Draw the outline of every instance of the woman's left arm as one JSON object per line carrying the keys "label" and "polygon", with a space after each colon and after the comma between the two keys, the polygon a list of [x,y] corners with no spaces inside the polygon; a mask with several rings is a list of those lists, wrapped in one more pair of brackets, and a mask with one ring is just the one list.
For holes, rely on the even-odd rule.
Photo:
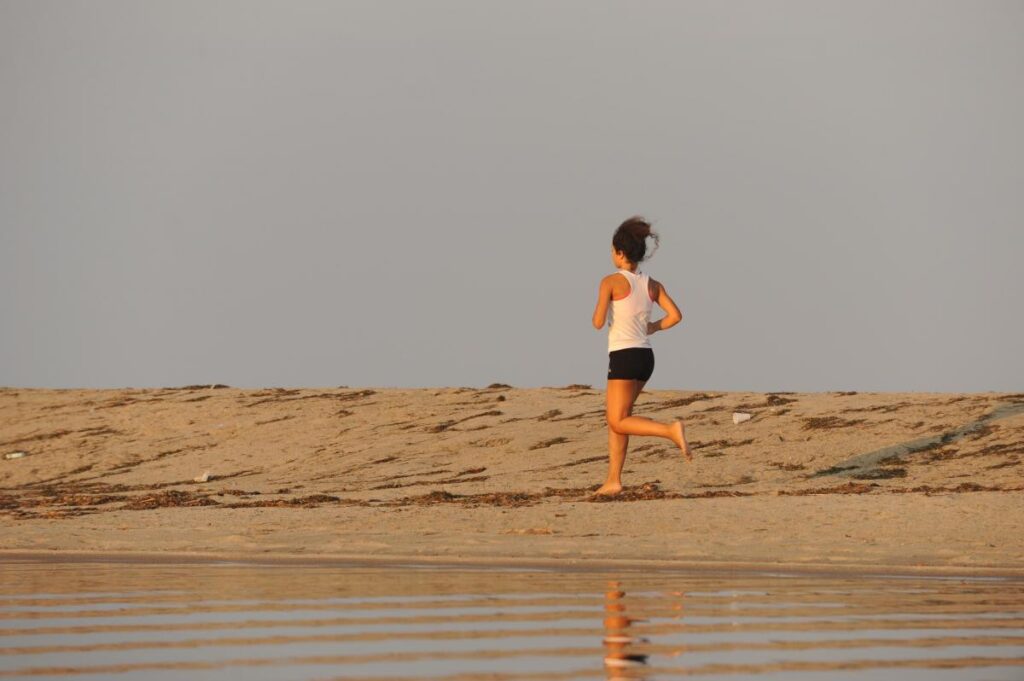
{"label": "woman's left arm", "polygon": [[597,304],[593,316],[592,323],[595,328],[599,330],[603,328],[607,318],[608,307],[612,298],[612,290],[610,278],[606,277],[600,282]]}

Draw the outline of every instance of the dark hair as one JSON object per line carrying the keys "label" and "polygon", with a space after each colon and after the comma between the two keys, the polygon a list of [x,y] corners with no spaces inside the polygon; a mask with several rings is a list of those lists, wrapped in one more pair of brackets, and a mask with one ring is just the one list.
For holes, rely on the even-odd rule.
{"label": "dark hair", "polygon": [[648,256],[653,255],[659,244],[659,236],[651,228],[651,224],[641,216],[633,216],[622,223],[616,231],[613,237],[612,244],[615,250],[622,252],[628,258],[630,262],[637,263],[645,259],[646,249],[646,238],[651,237],[654,241],[654,247]]}

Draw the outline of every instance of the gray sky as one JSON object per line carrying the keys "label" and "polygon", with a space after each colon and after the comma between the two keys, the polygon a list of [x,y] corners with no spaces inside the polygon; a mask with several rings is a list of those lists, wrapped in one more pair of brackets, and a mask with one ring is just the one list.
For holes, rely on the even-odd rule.
{"label": "gray sky", "polygon": [[663,245],[641,268],[663,282],[684,313],[681,324],[652,338],[657,362],[650,388],[696,390],[1014,391],[1024,389],[1024,273],[1024,2],[961,1],[651,2],[414,2],[98,1],[0,0],[0,385],[51,387],[161,386],[218,381],[236,386],[545,386],[577,382],[605,386],[608,332],[590,326],[599,279],[614,270],[607,253],[615,226],[635,212],[653,219]]}

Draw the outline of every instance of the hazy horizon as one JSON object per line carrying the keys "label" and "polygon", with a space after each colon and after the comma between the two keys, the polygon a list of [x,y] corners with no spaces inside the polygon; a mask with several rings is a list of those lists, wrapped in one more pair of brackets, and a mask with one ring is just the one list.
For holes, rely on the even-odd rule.
{"label": "hazy horizon", "polygon": [[221,383],[237,387],[360,386],[392,387],[605,385],[608,331],[590,326],[599,279],[614,270],[607,251],[616,225],[634,213],[651,218],[662,245],[642,269],[664,283],[684,314],[682,323],[651,338],[657,364],[649,388],[682,390],[979,392],[1024,390],[1021,254],[1024,250],[1024,2],[363,2],[175,2],[0,0],[0,385],[16,387],[150,387]]}

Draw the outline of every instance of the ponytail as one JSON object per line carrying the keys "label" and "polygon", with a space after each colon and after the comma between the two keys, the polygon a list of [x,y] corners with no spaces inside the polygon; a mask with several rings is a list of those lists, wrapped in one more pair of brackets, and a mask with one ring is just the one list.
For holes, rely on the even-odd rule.
{"label": "ponytail", "polygon": [[[653,231],[649,222],[640,216],[633,216],[622,223],[615,232],[612,243],[615,250],[622,252],[632,263],[638,263],[645,259],[649,259],[656,250],[659,244],[659,235]],[[646,242],[647,237],[653,238],[654,245],[649,254],[647,253]]]}

